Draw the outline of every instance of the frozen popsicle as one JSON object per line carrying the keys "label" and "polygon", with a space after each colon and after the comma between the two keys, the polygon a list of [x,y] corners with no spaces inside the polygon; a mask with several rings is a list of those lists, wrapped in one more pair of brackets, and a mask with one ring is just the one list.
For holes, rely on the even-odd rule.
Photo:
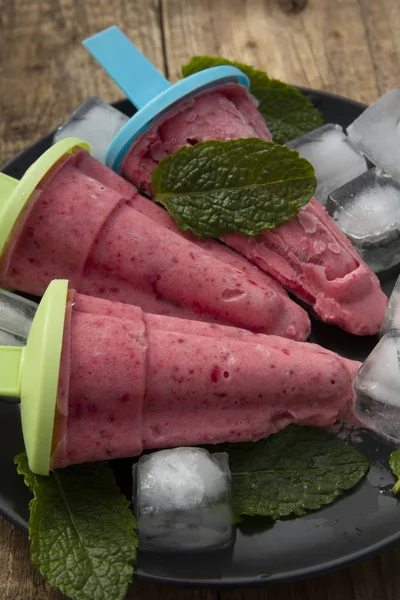
{"label": "frozen popsicle", "polygon": [[[162,159],[182,147],[211,139],[227,140],[246,137],[258,137],[265,140],[270,140],[268,129],[257,110],[257,103],[248,93],[245,80],[222,81],[214,79],[214,86],[195,86],[195,78],[202,75],[205,79],[223,67],[205,70],[171,86],[116,28],[111,28],[87,40],[84,44],[125,92],[139,110],[119,132],[107,150],[106,159],[107,164],[141,189],[151,195],[151,173]],[[235,234],[223,236],[223,241],[275,278],[285,287],[312,306],[316,313],[324,320],[357,335],[375,334],[380,330],[384,316],[387,300],[375,275],[363,261],[334,222],[316,201],[312,201],[299,211],[299,215],[272,231],[267,230],[257,237],[251,238]],[[124,68],[128,54],[132,66],[128,73]],[[142,83],[139,95],[136,83],[139,79]],[[174,103],[167,100],[174,97]]]}
{"label": "frozen popsicle", "polygon": [[36,472],[47,473],[50,465],[54,468],[82,462],[137,455],[146,449],[235,441],[253,441],[277,431],[292,423],[304,425],[327,426],[339,419],[353,419],[353,392],[352,383],[360,365],[314,345],[215,325],[147,314],[137,307],[68,292],[68,282],[60,280],[51,283],[38,309],[26,348],[2,348],[1,394],[21,396],[24,437],[31,468]]}
{"label": "frozen popsicle", "polygon": [[310,330],[309,318],[303,309],[290,300],[286,292],[271,278],[250,265],[246,260],[214,241],[194,241],[194,236],[181,235],[163,210],[140,196],[133,186],[92,158],[76,139],[70,138],[56,144],[34,164],[20,182],[0,174],[0,181],[6,186],[1,214],[5,225],[1,241],[0,282],[3,286],[41,296],[52,279],[66,277],[79,292],[138,305],[148,312],[225,323],[264,333],[272,333],[302,340],[307,338]]}

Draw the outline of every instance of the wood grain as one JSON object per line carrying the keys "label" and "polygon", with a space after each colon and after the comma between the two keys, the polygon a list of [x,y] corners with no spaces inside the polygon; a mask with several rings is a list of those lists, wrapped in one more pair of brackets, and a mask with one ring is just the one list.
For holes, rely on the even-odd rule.
{"label": "wood grain", "polygon": [[97,95],[107,101],[114,101],[123,97],[119,89],[81,45],[83,39],[115,23],[135,40],[138,47],[162,70],[164,66],[158,0],[147,0],[141,4],[125,0],[0,0],[0,157],[2,162],[64,120],[66,115],[88,96]]}
{"label": "wood grain", "polygon": [[247,62],[264,69],[273,76],[291,83],[333,92],[365,102],[371,102],[379,95],[399,82],[400,58],[400,40],[397,32],[400,22],[400,3],[395,0],[299,0],[228,0],[217,2],[210,0],[162,0],[167,59],[171,77],[176,77],[181,65],[195,54],[215,54]]}
{"label": "wood grain", "polygon": [[[0,164],[57,124],[88,95],[98,95],[108,102],[121,98],[120,91],[80,45],[81,40],[111,24],[119,25],[160,70],[176,80],[181,65],[195,54],[216,54],[251,63],[267,70],[271,75],[292,83],[330,91],[368,103],[400,81],[400,2],[396,0],[86,0],[85,0],[0,0]],[[135,600],[400,600],[400,549],[396,548],[344,570],[308,581],[251,590],[194,590],[140,583],[131,586],[127,599]],[[0,517],[0,600],[57,600],[64,596],[49,589],[30,563],[27,537]]]}
{"label": "wood grain", "polygon": [[[40,575],[33,567],[30,562],[28,541],[26,535],[18,530],[0,516],[0,600],[61,600],[65,598],[63,594],[51,590]],[[180,589],[176,587],[137,582],[130,587],[126,600],[218,600],[218,591]]]}

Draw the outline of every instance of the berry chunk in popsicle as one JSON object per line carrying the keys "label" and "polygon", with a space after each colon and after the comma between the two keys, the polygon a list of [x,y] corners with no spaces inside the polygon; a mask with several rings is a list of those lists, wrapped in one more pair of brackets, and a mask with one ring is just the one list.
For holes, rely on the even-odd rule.
{"label": "berry chunk in popsicle", "polygon": [[[231,67],[217,67],[196,73],[172,87],[137,50],[117,28],[113,27],[86,40],[84,44],[126,93],[139,110],[121,130],[110,145],[106,155],[106,163],[146,192],[151,194],[151,173],[162,159],[182,147],[211,139],[228,140],[245,137],[259,137],[265,140],[270,139],[268,130],[257,110],[257,104],[246,91],[246,81],[233,74],[230,82],[214,78],[217,70]],[[223,236],[223,241],[277,279],[282,285],[310,304],[321,318],[357,335],[376,334],[381,328],[387,301],[376,276],[362,260],[337,226],[316,201],[312,201],[301,209],[298,216],[281,225],[273,231],[269,230],[254,238],[233,234]],[[200,83],[195,89],[196,77],[202,77],[209,84],[206,90]],[[127,55],[131,56],[129,73],[124,67]],[[140,77],[141,87],[135,84]],[[212,75],[214,86],[210,89]]]}
{"label": "berry chunk in popsicle", "polygon": [[145,449],[235,441],[256,441],[293,423],[326,427],[339,419],[353,420],[353,381],[360,364],[313,345],[211,324],[146,314],[138,307],[68,292],[68,281],[51,282],[36,314],[26,348],[1,348],[2,362],[8,368],[1,372],[0,391],[3,395],[22,396],[22,420],[27,451],[32,471],[45,474],[50,469],[75,463],[138,455]]}
{"label": "berry chunk in popsicle", "polygon": [[20,183],[0,174],[0,183],[6,184],[0,222],[2,232],[0,266],[0,284],[6,287],[41,296],[52,279],[64,277],[80,292],[138,305],[148,312],[229,324],[264,333],[272,333],[302,340],[307,338],[310,330],[309,318],[304,310],[294,303],[275,281],[250,265],[233,251],[221,248],[218,242],[193,242],[194,236],[183,236],[158,217],[161,208],[154,207],[150,201],[140,196],[133,186],[93,159],[75,138],[69,138],[54,145],[32,166]]}

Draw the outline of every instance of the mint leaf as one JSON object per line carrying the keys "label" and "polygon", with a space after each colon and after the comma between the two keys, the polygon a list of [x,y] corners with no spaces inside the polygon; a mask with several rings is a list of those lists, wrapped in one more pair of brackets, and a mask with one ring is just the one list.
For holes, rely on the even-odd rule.
{"label": "mint leaf", "polygon": [[189,230],[199,236],[217,238],[227,233],[239,232],[245,235],[256,236],[266,229],[272,229],[296,215],[300,207],[308,203],[314,193],[317,182],[312,165],[295,151],[283,146],[254,138],[229,141],[208,141],[199,143],[192,147],[184,147],[161,161],[152,173],[152,185],[155,201],[165,206],[182,230]]}
{"label": "mint leaf", "polygon": [[225,451],[229,453],[229,463],[232,474],[233,507],[236,519],[241,515],[255,515],[268,516],[275,519],[292,515],[300,516],[308,510],[314,510],[334,501],[341,493],[354,487],[366,473],[369,467],[368,459],[355,449],[347,445],[322,429],[296,426],[292,425],[269,437],[254,443],[227,444],[218,447],[218,451]]}
{"label": "mint leaf", "polygon": [[30,503],[29,535],[31,543],[31,560],[52,587],[60,590],[74,600],[122,600],[132,579],[138,542],[135,532],[136,521],[128,507],[129,503],[117,487],[112,471],[106,462],[78,465],[55,471],[47,477],[33,474],[29,468],[26,453],[21,453],[15,459],[17,469],[34,495]]}
{"label": "mint leaf", "polygon": [[266,122],[275,142],[282,144],[322,125],[324,121],[321,113],[315,108],[307,97],[294,87],[275,79],[270,78],[266,73],[249,65],[219,57],[207,56],[194,56],[187,64],[182,67],[182,73],[185,77],[207,68],[223,65],[232,65],[243,71],[250,78],[250,91],[259,101],[259,110]]}
{"label": "mint leaf", "polygon": [[396,450],[390,454],[389,464],[390,468],[397,479],[397,481],[393,487],[392,491],[395,495],[400,493],[400,449]]}

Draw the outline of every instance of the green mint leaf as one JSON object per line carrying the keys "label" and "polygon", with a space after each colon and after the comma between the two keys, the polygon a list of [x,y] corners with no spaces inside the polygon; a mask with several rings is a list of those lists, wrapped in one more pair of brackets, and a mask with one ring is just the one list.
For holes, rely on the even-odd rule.
{"label": "green mint leaf", "polygon": [[266,516],[276,519],[293,515],[299,516],[310,510],[314,510],[334,501],[340,494],[356,485],[366,473],[369,467],[368,459],[358,451],[322,429],[296,426],[292,425],[279,432],[257,442],[221,445],[217,451],[228,451],[230,468],[232,473],[232,486],[234,514],[237,520],[240,515],[255,515]]}
{"label": "green mint leaf", "polygon": [[21,453],[15,459],[18,473],[24,476],[25,482],[34,496],[30,503],[29,535],[31,543],[31,556],[34,564],[53,588],[58,589],[74,600],[122,600],[132,579],[138,541],[135,532],[136,523],[127,499],[121,494],[109,465],[103,462],[78,465],[55,471],[47,477],[35,475],[29,469],[26,453]]}
{"label": "green mint leaf", "polygon": [[200,71],[214,66],[229,65],[235,66],[244,72],[250,79],[250,90],[259,102],[259,110],[266,122],[275,142],[282,144],[322,125],[324,121],[321,113],[315,108],[307,97],[294,87],[275,79],[270,78],[266,73],[249,65],[219,57],[207,56],[194,56],[187,64],[182,67],[182,75],[186,77]]}
{"label": "green mint leaf", "polygon": [[397,481],[393,487],[392,492],[396,495],[400,493],[400,449],[396,450],[390,454],[389,464],[390,468],[397,479]]}
{"label": "green mint leaf", "polygon": [[182,230],[188,230],[202,237],[217,238],[227,233],[239,232],[249,236],[259,235],[263,230],[274,228],[296,215],[300,207],[308,203],[313,196],[317,182],[312,165],[295,151],[283,146],[255,138],[227,141],[208,141],[199,143],[192,147],[184,147],[161,161],[152,173],[152,185],[155,201],[163,204]]}

